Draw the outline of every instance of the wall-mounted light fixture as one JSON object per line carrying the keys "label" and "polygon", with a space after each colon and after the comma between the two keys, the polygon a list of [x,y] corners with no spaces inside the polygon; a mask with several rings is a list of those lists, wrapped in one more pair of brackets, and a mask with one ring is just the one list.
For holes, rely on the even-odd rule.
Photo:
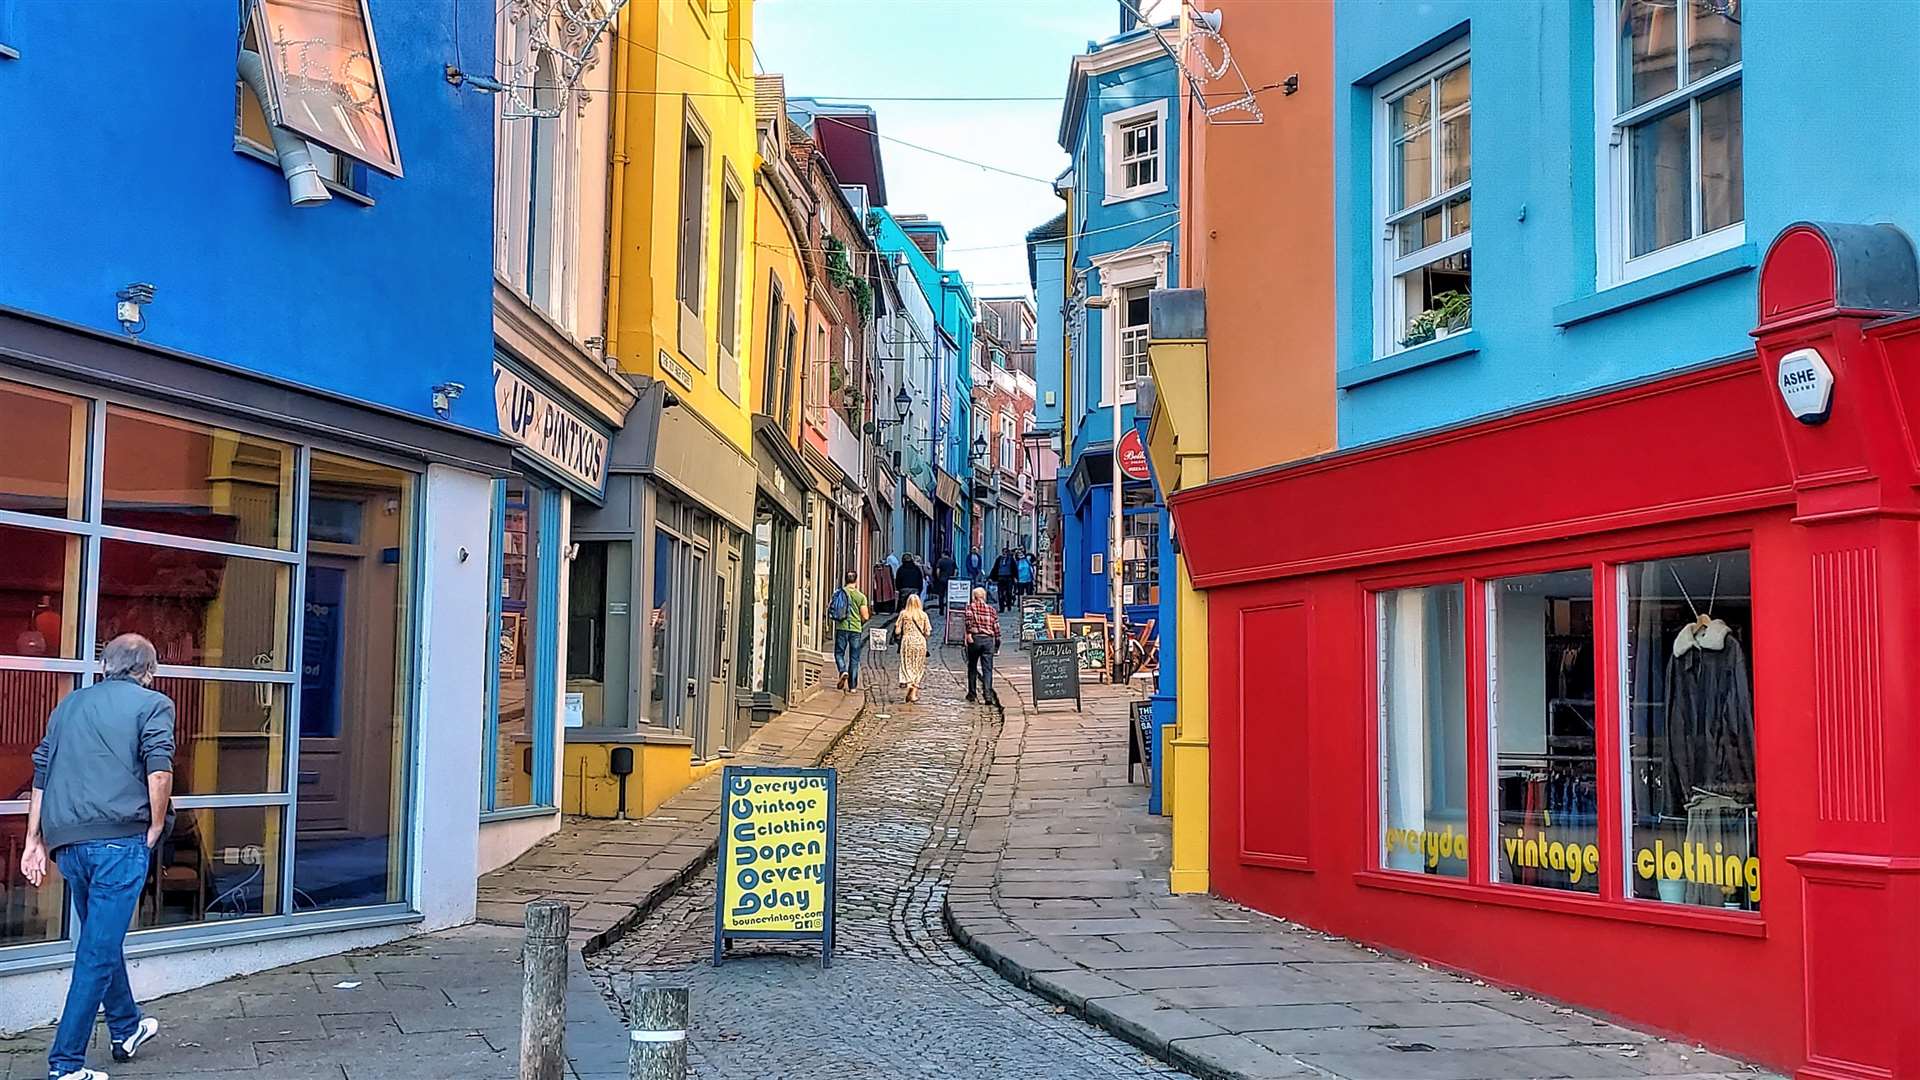
{"label": "wall-mounted light fixture", "polygon": [[145,330],[144,306],[153,302],[155,295],[155,286],[150,283],[136,282],[128,285],[116,293],[116,316],[124,332],[133,336],[137,336]]}
{"label": "wall-mounted light fixture", "polygon": [[464,393],[464,385],[458,382],[450,381],[436,384],[431,388],[431,400],[433,411],[444,420],[450,418],[453,405]]}

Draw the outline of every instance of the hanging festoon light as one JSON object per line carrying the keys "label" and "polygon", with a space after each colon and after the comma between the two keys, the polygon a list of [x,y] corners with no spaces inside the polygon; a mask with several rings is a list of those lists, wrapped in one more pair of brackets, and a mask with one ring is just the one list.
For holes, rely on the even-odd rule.
{"label": "hanging festoon light", "polygon": [[500,88],[510,100],[502,115],[507,119],[559,117],[571,102],[577,110],[584,110],[586,95],[577,89],[581,78],[598,64],[597,45],[628,0],[506,0],[507,17],[519,36],[519,47],[500,59]]}

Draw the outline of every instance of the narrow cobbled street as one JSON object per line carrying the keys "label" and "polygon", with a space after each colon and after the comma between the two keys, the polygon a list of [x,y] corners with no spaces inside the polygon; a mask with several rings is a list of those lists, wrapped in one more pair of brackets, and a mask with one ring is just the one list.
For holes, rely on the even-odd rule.
{"label": "narrow cobbled street", "polygon": [[839,770],[839,900],[835,962],[822,972],[815,945],[738,944],[723,967],[711,966],[713,879],[710,867],[617,943],[589,960],[595,980],[609,992],[617,975],[630,974],[688,986],[692,989],[691,1057],[702,1078],[767,1077],[783,1080],[1042,1077],[1060,1080],[1178,1075],[1176,1070],[1005,981],[954,941],[941,921],[942,900],[977,803],[1001,720],[993,708],[966,703],[963,650],[950,646],[934,654],[919,704],[907,705],[894,681],[894,655],[868,657],[869,707],[825,762]]}

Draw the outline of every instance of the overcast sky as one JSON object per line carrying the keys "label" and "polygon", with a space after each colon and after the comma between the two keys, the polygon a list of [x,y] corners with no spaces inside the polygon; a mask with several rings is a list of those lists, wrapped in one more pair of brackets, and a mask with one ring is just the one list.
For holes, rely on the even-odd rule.
{"label": "overcast sky", "polygon": [[[963,271],[977,296],[1029,294],[1023,235],[1064,208],[1048,182],[1068,164],[1056,140],[1069,60],[1091,41],[1118,31],[1118,0],[756,0],[754,42],[760,71],[785,75],[788,94],[868,102],[878,112],[889,204],[894,213],[924,212],[946,224],[951,263]],[[1023,179],[930,154],[895,139],[1039,179]],[[930,97],[1036,97],[1033,101],[890,101],[883,98]]]}

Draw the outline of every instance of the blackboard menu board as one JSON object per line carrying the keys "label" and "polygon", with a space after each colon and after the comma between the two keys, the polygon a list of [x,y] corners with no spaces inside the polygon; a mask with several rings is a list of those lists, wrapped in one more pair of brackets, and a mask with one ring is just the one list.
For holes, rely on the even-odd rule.
{"label": "blackboard menu board", "polygon": [[1024,644],[1047,636],[1047,616],[1060,614],[1060,596],[1056,594],[1033,594],[1022,599],[1020,606],[1020,640]]}
{"label": "blackboard menu board", "polygon": [[1080,708],[1080,693],[1078,649],[1074,640],[1040,640],[1031,643],[1030,650],[1031,691],[1035,704],[1051,700],[1072,700]]}

